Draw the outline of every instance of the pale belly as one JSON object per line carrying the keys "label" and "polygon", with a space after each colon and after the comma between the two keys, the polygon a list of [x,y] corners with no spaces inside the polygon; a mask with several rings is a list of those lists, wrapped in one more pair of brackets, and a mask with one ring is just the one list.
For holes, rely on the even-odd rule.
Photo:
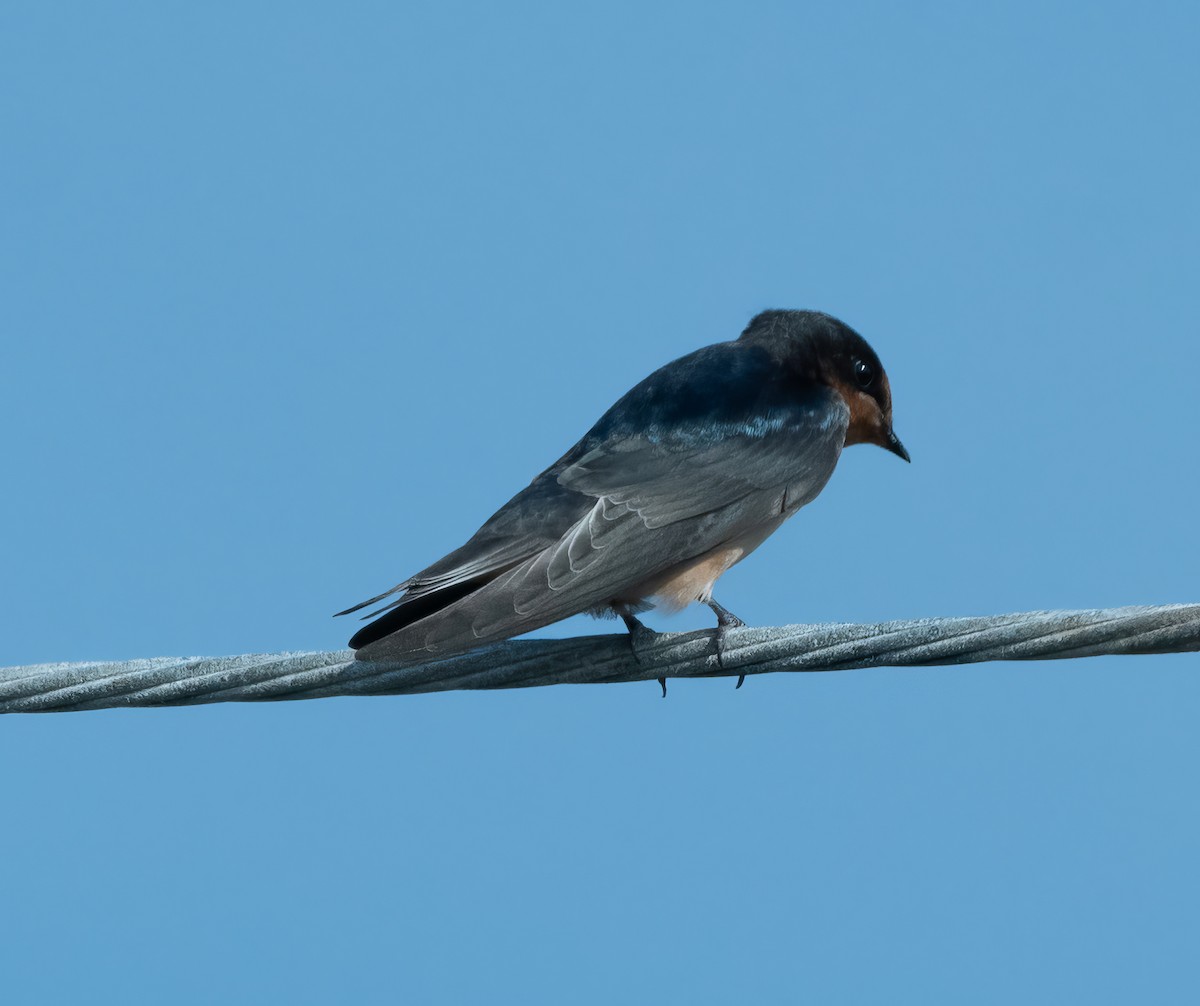
{"label": "pale belly", "polygon": [[649,602],[668,611],[676,611],[694,602],[706,603],[710,600],[714,585],[721,575],[760,545],[786,518],[781,514],[704,554],[672,568],[630,590],[622,600],[643,604]]}

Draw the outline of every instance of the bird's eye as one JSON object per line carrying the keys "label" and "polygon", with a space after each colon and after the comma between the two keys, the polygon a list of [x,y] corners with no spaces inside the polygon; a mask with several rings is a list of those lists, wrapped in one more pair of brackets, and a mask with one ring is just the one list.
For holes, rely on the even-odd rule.
{"label": "bird's eye", "polygon": [[854,362],[854,370],[856,379],[861,388],[867,389],[871,385],[874,380],[875,374],[874,369],[869,363],[859,360]]}

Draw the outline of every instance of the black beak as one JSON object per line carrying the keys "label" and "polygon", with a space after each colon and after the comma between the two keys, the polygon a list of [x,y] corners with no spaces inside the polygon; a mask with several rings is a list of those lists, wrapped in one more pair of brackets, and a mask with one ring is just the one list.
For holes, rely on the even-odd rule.
{"label": "black beak", "polygon": [[887,432],[887,441],[885,448],[907,462],[911,461],[909,454],[894,432],[889,428]]}

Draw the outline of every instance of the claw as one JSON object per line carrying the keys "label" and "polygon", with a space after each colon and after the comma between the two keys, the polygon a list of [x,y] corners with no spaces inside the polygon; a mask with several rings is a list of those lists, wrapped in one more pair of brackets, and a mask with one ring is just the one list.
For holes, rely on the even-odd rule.
{"label": "claw", "polygon": [[718,621],[718,628],[723,629],[745,627],[747,624],[723,606],[711,598],[707,603],[711,610],[716,614]]}
{"label": "claw", "polygon": [[[707,604],[717,616],[717,627],[714,633],[714,643],[719,667],[724,668],[722,652],[725,636],[729,629],[745,627],[745,623],[722,605],[710,598]],[[745,674],[740,674],[735,689],[740,689],[745,679]]]}
{"label": "claw", "polygon": [[[650,629],[646,626],[630,612],[619,610],[618,613],[628,629],[631,648],[636,661],[640,664],[642,660],[639,650],[639,643],[643,646],[653,642],[658,633]],[[666,678],[661,676],[657,680],[662,689],[662,697],[665,698],[667,694]]]}

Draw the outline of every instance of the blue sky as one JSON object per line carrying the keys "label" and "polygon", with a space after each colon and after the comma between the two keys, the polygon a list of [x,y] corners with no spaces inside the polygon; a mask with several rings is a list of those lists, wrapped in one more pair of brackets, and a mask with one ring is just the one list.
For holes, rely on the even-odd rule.
{"label": "blue sky", "polygon": [[[824,494],[723,581],[717,597],[748,622],[845,621],[1198,600],[1195,283],[1200,215],[1194,4],[579,5],[10,3],[0,15],[1,405],[7,490],[0,494],[0,664],[342,647],[353,626],[328,617],[453,549],[646,372],[698,346],[730,338],[763,306],[820,307],[859,328],[887,365],[911,467],[869,446],[848,451]],[[1190,1001],[1195,995],[1198,660],[1194,655],[841,674],[677,683],[664,703],[654,684],[2,719],[0,967],[12,1002],[246,1001],[913,1002]],[[703,609],[651,624],[683,630],[711,624]],[[556,636],[611,629],[580,617],[545,631]]]}

